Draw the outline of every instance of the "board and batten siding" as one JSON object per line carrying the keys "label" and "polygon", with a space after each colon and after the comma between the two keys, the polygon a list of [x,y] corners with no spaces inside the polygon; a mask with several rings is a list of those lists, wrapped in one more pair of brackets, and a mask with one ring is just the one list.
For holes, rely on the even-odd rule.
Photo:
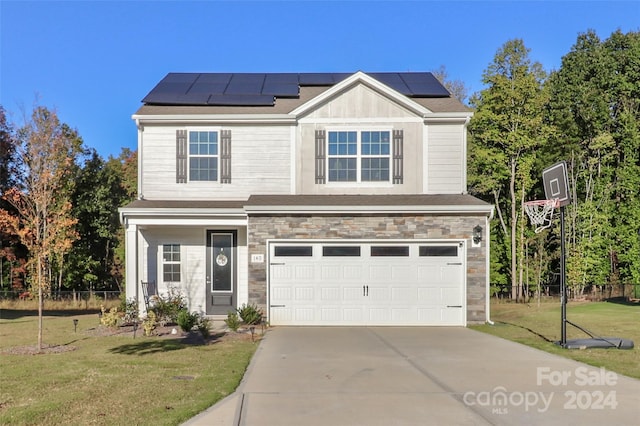
{"label": "board and batten siding", "polygon": [[145,126],[143,137],[142,160],[142,184],[140,190],[146,200],[206,200],[214,198],[240,199],[247,198],[253,194],[289,194],[291,186],[291,131],[289,126],[201,126],[202,129],[231,130],[231,183],[211,182],[198,182],[176,183],[176,129],[194,130],[195,126],[186,127],[170,126]]}
{"label": "board and batten siding", "polygon": [[[422,153],[423,127],[422,118],[387,97],[364,85],[358,85],[324,103],[300,118],[296,136],[296,193],[306,194],[409,194],[422,192]],[[402,130],[402,184],[372,182],[364,183],[327,182],[316,183],[316,130],[352,130],[385,129],[391,131]],[[392,155],[390,165],[394,164]],[[327,168],[327,161],[323,163]]]}
{"label": "board and batten siding", "polygon": [[424,184],[426,194],[458,194],[466,192],[464,170],[465,159],[464,142],[465,127],[460,124],[428,124],[426,130],[427,134],[426,145],[424,152],[425,171]]}

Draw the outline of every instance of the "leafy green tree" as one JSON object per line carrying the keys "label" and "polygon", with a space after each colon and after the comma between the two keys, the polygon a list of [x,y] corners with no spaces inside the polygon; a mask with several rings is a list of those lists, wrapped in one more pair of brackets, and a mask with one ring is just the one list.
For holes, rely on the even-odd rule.
{"label": "leafy green tree", "polygon": [[78,220],[77,229],[80,237],[71,250],[67,264],[64,286],[71,289],[112,290],[121,289],[121,273],[117,270],[121,263],[117,256],[116,251],[120,241],[121,226],[119,220],[117,208],[131,200],[130,191],[125,176],[125,166],[132,153],[125,149],[119,158],[111,157],[105,162],[95,150],[90,150],[87,158],[76,179],[77,184],[73,195],[73,214]]}
{"label": "leafy green tree", "polygon": [[547,74],[538,62],[532,62],[529,57],[529,50],[519,38],[506,42],[497,52],[493,61],[485,71],[482,80],[487,87],[471,98],[471,104],[476,110],[470,124],[469,167],[471,191],[486,198],[495,204],[499,223],[496,230],[503,233],[508,250],[505,256],[510,262],[509,268],[504,268],[510,279],[512,296],[516,301],[522,296],[523,262],[518,260],[518,252],[522,256],[525,237],[524,232],[525,220],[523,216],[522,205],[533,185],[532,173],[535,162],[536,150],[546,141],[552,129],[544,123],[544,112],[548,97],[544,84]]}

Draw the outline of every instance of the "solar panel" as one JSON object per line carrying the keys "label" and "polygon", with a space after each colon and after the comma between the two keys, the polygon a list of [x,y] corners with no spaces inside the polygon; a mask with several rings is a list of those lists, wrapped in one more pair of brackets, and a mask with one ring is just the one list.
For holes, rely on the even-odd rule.
{"label": "solar panel", "polygon": [[302,86],[316,86],[331,85],[335,84],[334,79],[332,74],[328,73],[300,73],[299,76],[299,84]]}
{"label": "solar panel", "polygon": [[412,94],[402,78],[400,77],[399,73],[371,73],[370,76],[386,85],[399,92],[406,95]]}
{"label": "solar panel", "polygon": [[400,75],[411,92],[410,95],[421,97],[441,97],[450,95],[446,88],[430,73],[400,73]]}
{"label": "solar panel", "polygon": [[266,76],[262,90],[262,94],[268,94],[280,97],[295,97],[299,96],[299,79],[298,74],[292,73],[280,73],[276,74],[266,74]]}
{"label": "solar panel", "polygon": [[198,73],[170,73],[160,82],[169,83],[193,83],[201,75]]}
{"label": "solar panel", "polygon": [[199,93],[218,94],[222,94],[225,92],[227,85],[226,83],[214,83],[202,82],[198,81],[192,85],[188,91],[190,93]]}
{"label": "solar panel", "polygon": [[230,95],[258,95],[262,94],[262,90],[265,78],[265,74],[259,74],[240,73],[236,74],[233,74],[224,93]]}
{"label": "solar panel", "polygon": [[[332,86],[352,75],[352,73],[189,73],[169,73],[151,90],[143,100],[146,104],[177,105],[273,105],[276,97],[299,97],[299,86]],[[448,97],[450,92],[429,72],[406,73],[382,72],[380,73],[368,73],[371,77],[407,96],[420,97]]]}

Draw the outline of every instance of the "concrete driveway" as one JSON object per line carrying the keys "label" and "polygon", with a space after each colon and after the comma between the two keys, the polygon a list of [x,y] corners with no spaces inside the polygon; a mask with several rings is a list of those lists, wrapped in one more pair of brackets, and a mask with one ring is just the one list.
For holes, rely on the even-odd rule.
{"label": "concrete driveway", "polygon": [[565,425],[635,425],[640,424],[640,381],[566,359],[465,328],[331,327],[280,327],[269,330],[261,343],[237,392],[187,423],[191,426],[202,425],[324,425]]}

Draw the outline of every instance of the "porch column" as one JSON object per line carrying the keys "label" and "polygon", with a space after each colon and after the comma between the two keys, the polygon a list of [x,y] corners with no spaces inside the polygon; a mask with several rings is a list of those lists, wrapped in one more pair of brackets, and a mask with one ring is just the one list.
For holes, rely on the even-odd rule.
{"label": "porch column", "polygon": [[136,300],[139,312],[141,312],[144,304],[139,294],[138,271],[138,259],[139,257],[137,247],[138,232],[137,225],[132,225],[127,220],[125,223],[125,282],[126,298],[127,300],[132,299]]}

